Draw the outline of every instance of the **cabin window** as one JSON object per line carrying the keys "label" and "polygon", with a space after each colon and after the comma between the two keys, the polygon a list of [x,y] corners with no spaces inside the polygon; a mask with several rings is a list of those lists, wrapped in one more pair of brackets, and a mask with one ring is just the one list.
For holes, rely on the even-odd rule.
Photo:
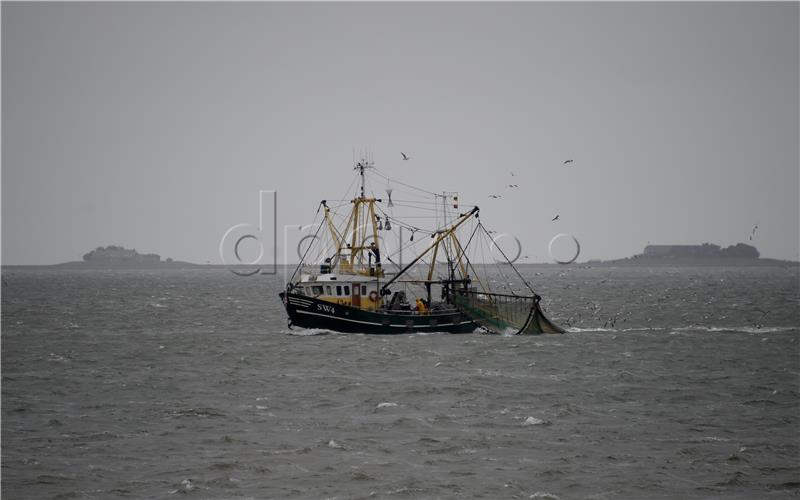
{"label": "cabin window", "polygon": [[326,293],[328,296],[332,295],[331,285],[327,285],[326,288]]}
{"label": "cabin window", "polygon": [[323,287],[321,286],[312,286],[312,292],[314,296],[317,296],[322,294],[323,292]]}
{"label": "cabin window", "polygon": [[298,294],[305,295],[305,292],[304,287],[300,286],[296,286],[295,289]]}
{"label": "cabin window", "polygon": [[342,296],[342,291],[341,286],[337,285],[336,288],[336,295],[340,296],[341,294]]}
{"label": "cabin window", "polygon": [[346,295],[350,295],[350,291],[349,286],[345,285],[344,288],[344,294]]}
{"label": "cabin window", "polygon": [[364,285],[362,285],[361,288],[361,293],[362,295],[366,295],[367,293],[367,287]]}

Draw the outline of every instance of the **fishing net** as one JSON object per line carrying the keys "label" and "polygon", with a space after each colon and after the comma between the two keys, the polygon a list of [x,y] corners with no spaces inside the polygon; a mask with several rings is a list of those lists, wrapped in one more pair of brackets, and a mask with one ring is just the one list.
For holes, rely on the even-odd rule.
{"label": "fishing net", "polygon": [[461,290],[455,296],[455,303],[460,310],[488,332],[496,334],[523,334],[564,333],[564,330],[555,325],[545,317],[539,306],[540,299],[537,295],[523,296]]}

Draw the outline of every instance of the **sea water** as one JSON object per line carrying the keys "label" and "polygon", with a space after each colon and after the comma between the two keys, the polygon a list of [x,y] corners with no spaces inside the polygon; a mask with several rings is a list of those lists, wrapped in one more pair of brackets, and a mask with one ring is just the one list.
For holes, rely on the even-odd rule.
{"label": "sea water", "polygon": [[[572,498],[796,498],[800,491],[800,297],[797,267],[596,268],[572,267],[524,267],[523,276],[541,296],[548,317],[571,331],[563,335],[513,336],[431,334],[372,336],[288,328],[279,297],[283,276],[239,277],[225,270],[112,271],[3,268],[2,296],[2,495],[8,499],[125,498]],[[504,276],[496,276],[493,283],[502,289]]]}

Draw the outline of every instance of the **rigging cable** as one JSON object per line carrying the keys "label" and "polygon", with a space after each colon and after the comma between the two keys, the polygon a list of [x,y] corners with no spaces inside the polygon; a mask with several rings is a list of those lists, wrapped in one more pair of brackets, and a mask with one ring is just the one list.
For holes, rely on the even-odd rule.
{"label": "rigging cable", "polygon": [[[290,278],[288,281],[288,284],[291,284],[297,272],[302,266],[305,260],[305,258],[308,253],[313,246],[313,244],[309,244],[301,259]],[[312,239],[316,239],[317,235],[322,227],[325,223],[324,219],[320,223]]]}
{"label": "rigging cable", "polygon": [[373,170],[376,175],[382,177],[388,181],[402,185],[418,191],[423,192],[429,195],[436,196],[436,193],[431,192],[415,186],[408,184],[402,182],[394,179],[389,178],[388,176],[376,168],[374,166]]}
{"label": "rigging cable", "polygon": [[[531,286],[519,272],[510,260],[496,243],[494,243],[495,246],[500,252],[506,260],[511,266],[511,267],[526,286],[536,297],[537,295],[536,293]],[[485,228],[480,222],[479,225],[488,236],[489,234]]]}

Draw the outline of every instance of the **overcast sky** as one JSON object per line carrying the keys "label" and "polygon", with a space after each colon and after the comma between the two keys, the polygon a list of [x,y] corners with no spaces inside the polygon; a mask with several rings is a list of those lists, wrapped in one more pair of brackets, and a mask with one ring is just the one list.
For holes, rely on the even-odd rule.
{"label": "overcast sky", "polygon": [[[618,258],[641,252],[645,244],[747,243],[756,223],[754,243],[765,257],[798,260],[799,193],[798,126],[798,3],[293,3],[79,3],[2,3],[2,264],[47,264],[74,260],[98,245],[117,244],[182,260],[219,263],[219,239],[233,224],[258,222],[258,189],[278,190],[278,225],[310,223],[320,199],[340,197],[351,181],[353,149],[369,148],[382,171],[433,191],[459,191],[462,202],[481,205],[484,225],[517,235],[533,261],[547,261],[547,242],[558,232],[572,233],[581,241],[581,260]],[[413,156],[404,163],[400,150]]]}

